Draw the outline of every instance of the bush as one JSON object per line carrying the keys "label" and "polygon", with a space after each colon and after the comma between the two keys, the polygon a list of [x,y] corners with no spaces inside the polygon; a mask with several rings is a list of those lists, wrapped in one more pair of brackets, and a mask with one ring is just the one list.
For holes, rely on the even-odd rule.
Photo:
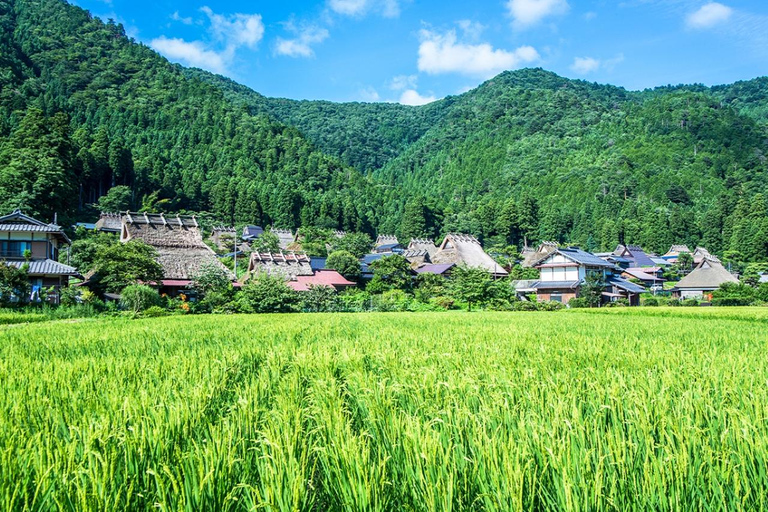
{"label": "bush", "polygon": [[754,300],[750,298],[744,297],[731,296],[729,297],[725,297],[713,298],[711,302],[712,306],[748,306],[753,304]]}
{"label": "bush", "polygon": [[567,307],[573,309],[586,308],[591,307],[587,299],[582,297],[577,297],[572,299],[568,302]]}
{"label": "bush", "polygon": [[614,301],[608,302],[605,307],[611,307],[609,308],[620,307],[627,307],[629,306],[629,302],[627,299],[621,298]]}
{"label": "bush", "polygon": [[342,250],[331,252],[326,261],[326,267],[330,269],[334,269],[348,279],[354,280],[359,279],[361,272],[361,266],[360,262],[352,253]]}
{"label": "bush", "polygon": [[141,313],[153,306],[159,306],[162,302],[157,290],[145,285],[129,285],[124,288],[121,293],[121,305],[126,309],[131,311],[135,314]]}
{"label": "bush", "polygon": [[655,307],[659,306],[659,302],[657,298],[652,296],[648,297],[642,297],[641,301],[641,305],[643,306],[650,307]]}
{"label": "bush", "polygon": [[387,290],[375,299],[375,305],[377,310],[383,312],[400,312],[409,310],[411,300],[410,296],[400,289]]}
{"label": "bush", "polygon": [[338,310],[337,297],[337,292],[332,286],[318,286],[310,285],[308,291],[302,293],[301,300],[301,307],[303,311],[312,312],[333,312]]}
{"label": "bush", "polygon": [[678,307],[682,305],[680,299],[670,299],[667,303],[666,305],[672,307]]}
{"label": "bush", "polygon": [[565,305],[560,302],[556,301],[543,301],[538,304],[538,309],[541,311],[557,311],[565,308]]}
{"label": "bush", "polygon": [[366,291],[355,289],[348,289],[337,296],[338,306],[341,311],[352,312],[363,312],[371,309],[372,295]]}
{"label": "bush", "polygon": [[264,272],[251,279],[243,288],[237,301],[237,308],[240,312],[249,313],[282,313],[298,311],[300,298],[297,292],[291,289],[281,276],[272,276]]}
{"label": "bush", "polygon": [[537,303],[529,301],[518,301],[513,304],[513,311],[537,311],[538,307]]}
{"label": "bush", "polygon": [[455,303],[454,299],[451,297],[441,295],[441,296],[432,297],[429,301],[429,303],[443,309],[448,310],[453,308]]}
{"label": "bush", "polygon": [[142,316],[150,318],[166,316],[168,315],[168,311],[159,306],[151,306],[145,310],[142,314]]}
{"label": "bush", "polygon": [[686,298],[688,299],[684,299],[680,302],[681,306],[687,307],[691,307],[698,306],[699,304],[699,300],[695,298]]}

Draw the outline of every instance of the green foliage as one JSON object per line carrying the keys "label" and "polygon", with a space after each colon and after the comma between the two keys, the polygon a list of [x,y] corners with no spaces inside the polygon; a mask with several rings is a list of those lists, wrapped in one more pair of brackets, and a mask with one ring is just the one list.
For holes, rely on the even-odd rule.
{"label": "green foliage", "polygon": [[746,284],[738,283],[723,283],[720,288],[712,292],[712,306],[747,306],[752,304],[756,299],[756,289]]}
{"label": "green foliage", "polygon": [[122,289],[120,302],[123,307],[136,315],[152,307],[159,307],[161,302],[160,296],[156,289],[142,284],[132,284]]}
{"label": "green foliage", "polygon": [[162,266],[156,261],[156,250],[152,247],[139,240],[131,240],[125,243],[115,243],[108,245],[102,245],[97,248],[95,256],[93,260],[92,269],[97,275],[95,279],[97,287],[107,292],[118,292],[127,286],[140,282],[149,283],[159,283],[163,276]]}
{"label": "green foliage", "polygon": [[111,187],[107,193],[107,194],[99,198],[95,205],[100,212],[119,212],[129,210],[132,202],[132,192],[129,186],[121,185]]}
{"label": "green foliage", "polygon": [[585,297],[575,297],[570,300],[567,304],[568,308],[575,309],[587,308],[592,307],[589,300]]}
{"label": "green foliage", "polygon": [[301,294],[301,310],[309,312],[332,312],[339,309],[336,290],[330,286],[320,286],[310,285],[309,290]]}
{"label": "green foliage", "polygon": [[590,307],[599,307],[602,301],[602,294],[605,290],[605,282],[602,275],[598,273],[588,273],[583,283],[580,288],[580,296],[584,298],[589,306]]}
{"label": "green foliage", "polygon": [[369,235],[365,233],[354,232],[345,234],[342,238],[329,241],[334,251],[346,251],[359,258],[370,252],[372,245],[372,241]]}
{"label": "green foliage", "polygon": [[196,274],[192,278],[192,287],[199,295],[202,298],[211,293],[221,293],[227,290],[231,287],[230,277],[224,269],[213,263],[206,263],[201,265]]}
{"label": "green foliage", "polygon": [[381,293],[385,291],[397,289],[402,290],[410,290],[413,282],[412,271],[408,260],[398,254],[394,254],[389,256],[385,256],[373,262],[370,266],[373,270],[374,276],[365,288],[371,293]]}
{"label": "green foliage", "polygon": [[263,253],[276,253],[280,252],[280,241],[278,236],[270,231],[266,231],[257,238],[251,242],[251,250]]}
{"label": "green foliage", "polygon": [[352,280],[355,280],[359,278],[361,273],[361,265],[359,260],[350,252],[342,250],[338,250],[329,255],[326,261],[326,267],[337,271],[345,277]]}
{"label": "green foliage", "polygon": [[473,305],[485,302],[493,296],[493,281],[487,271],[483,269],[458,265],[452,269],[450,287],[452,295],[458,300],[467,304],[468,311],[471,311]]}
{"label": "green foliage", "polygon": [[73,241],[70,247],[70,264],[84,274],[92,270],[97,258],[97,254],[100,249],[116,245],[120,242],[114,234],[103,233],[87,232]]}
{"label": "green foliage", "polygon": [[19,268],[0,260],[0,306],[7,307],[14,305],[20,306],[26,304],[29,300],[31,288],[27,271],[28,266],[26,263]]}
{"label": "green foliage", "polygon": [[240,312],[253,313],[285,313],[298,311],[300,300],[299,295],[287,285],[281,276],[273,276],[266,273],[261,273],[250,279],[242,289],[237,300]]}

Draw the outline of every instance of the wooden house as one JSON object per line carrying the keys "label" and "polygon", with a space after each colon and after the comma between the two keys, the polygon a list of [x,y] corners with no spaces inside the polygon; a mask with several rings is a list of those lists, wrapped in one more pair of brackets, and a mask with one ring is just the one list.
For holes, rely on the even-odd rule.
{"label": "wooden house", "polygon": [[24,214],[19,209],[9,214],[0,217],[0,260],[8,265],[20,268],[28,262],[28,275],[32,290],[31,300],[39,298],[42,291],[49,288],[54,291],[48,295],[49,302],[58,303],[60,288],[68,286],[70,277],[80,276],[75,268],[58,262],[60,251],[63,245],[71,243],[59,225],[40,221]]}
{"label": "wooden house", "polygon": [[692,251],[689,249],[687,245],[681,244],[676,245],[672,245],[668,251],[660,257],[672,264],[677,263],[680,253],[687,253],[691,254]]}
{"label": "wooden house", "polygon": [[622,277],[629,280],[637,280],[647,287],[661,286],[666,281],[662,276],[663,270],[658,267],[645,267],[641,268],[631,267],[626,269],[622,269]]}
{"label": "wooden house", "polygon": [[404,248],[397,240],[396,236],[392,235],[379,235],[376,240],[374,246],[374,252],[379,253],[388,253],[403,252]]}
{"label": "wooden house", "polygon": [[642,287],[620,277],[620,269],[613,264],[593,254],[574,247],[556,249],[534,265],[541,272],[538,282],[528,284],[522,291],[528,293],[534,289],[538,300],[547,300],[567,303],[572,299],[579,296],[580,290],[588,275],[599,274],[605,283],[604,300],[610,301],[625,297],[632,304],[637,304],[639,300],[639,294],[646,290]]}
{"label": "wooden house", "polygon": [[402,254],[411,264],[415,268],[432,263],[431,262],[431,258],[438,250],[432,239],[411,239],[408,245],[405,249]]}
{"label": "wooden house", "polygon": [[630,267],[650,267],[657,266],[651,259],[651,258],[639,245],[623,245],[619,244],[612,254],[625,258],[631,262]]}
{"label": "wooden house", "polygon": [[433,264],[449,264],[464,265],[469,267],[482,268],[496,278],[506,277],[509,273],[484,251],[480,243],[474,236],[470,235],[454,233],[449,233],[444,239],[442,243],[431,259]]}
{"label": "wooden house", "polygon": [[708,259],[715,260],[719,262],[718,258],[711,254],[707,249],[703,247],[697,246],[692,253],[693,260],[695,265],[700,264],[703,260]]}
{"label": "wooden house", "polygon": [[186,216],[142,213],[126,212],[122,217],[122,228],[120,241],[140,240],[157,250],[157,260],[163,268],[163,279],[159,286],[162,292],[173,294],[189,288],[194,278],[203,266],[212,265],[221,268],[233,282],[235,279],[234,274],[221,263],[213,250],[204,243],[200,227],[194,216]]}
{"label": "wooden house", "polygon": [[717,258],[710,256],[702,259],[697,265],[694,270],[678,282],[672,290],[672,296],[679,299],[692,298],[696,298],[706,300],[711,300],[713,291],[717,289],[724,283],[739,283],[738,279],[729,272],[721,263]]}
{"label": "wooden house", "polygon": [[241,237],[243,241],[250,242],[260,237],[264,233],[264,229],[260,226],[254,225],[245,225],[243,229]]}

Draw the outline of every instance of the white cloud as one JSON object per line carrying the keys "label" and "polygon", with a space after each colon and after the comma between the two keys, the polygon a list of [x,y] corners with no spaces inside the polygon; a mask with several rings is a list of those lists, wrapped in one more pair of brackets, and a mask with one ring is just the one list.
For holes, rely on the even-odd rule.
{"label": "white cloud", "polygon": [[401,75],[393,77],[389,85],[390,90],[397,91],[416,88],[417,84],[417,75]]}
{"label": "white cloud", "polygon": [[710,2],[700,8],[696,11],[688,15],[686,19],[686,23],[689,28],[698,29],[703,29],[710,28],[720,23],[727,21],[731,16],[733,12],[732,8],[716,2]]}
{"label": "white cloud", "polygon": [[596,71],[600,66],[600,61],[596,59],[589,57],[576,57],[573,63],[570,67],[573,71],[579,74],[587,74]]}
{"label": "white cloud", "polygon": [[195,67],[199,67],[217,73],[226,73],[226,66],[227,56],[205,48],[204,44],[198,41],[188,42],[178,38],[168,38],[162,36],[151,41],[150,46],[167,57],[172,60],[179,60],[188,65]]}
{"label": "white cloud", "polygon": [[613,70],[619,63],[623,62],[624,58],[624,54],[619,54],[610,59],[601,60],[590,57],[576,57],[570,67],[571,70],[578,74],[585,75],[601,69],[609,71]]}
{"label": "white cloud", "polygon": [[292,57],[310,57],[314,56],[314,51],[312,45],[320,43],[328,37],[329,33],[327,29],[319,27],[313,25],[297,28],[291,23],[287,23],[286,28],[290,31],[296,34],[297,37],[290,39],[277,38],[275,53],[279,55],[284,55]]}
{"label": "white cloud", "polygon": [[479,39],[485,29],[485,26],[478,22],[474,22],[470,20],[461,20],[457,22],[460,29],[462,30],[464,37],[470,40],[475,41]]}
{"label": "white cloud", "polygon": [[450,72],[482,77],[490,77],[504,70],[518,68],[525,64],[538,60],[540,56],[532,46],[522,46],[512,51],[500,49],[494,49],[489,43],[475,44],[466,44],[458,42],[455,29],[442,34],[423,29],[420,34],[421,40],[418,52],[418,70],[432,74],[446,73]]}
{"label": "white cloud", "polygon": [[194,21],[192,17],[184,17],[180,16],[179,12],[175,11],[170,17],[172,20],[180,22],[186,25],[191,25],[195,22]]}
{"label": "white cloud", "polygon": [[536,24],[546,17],[565,14],[569,10],[569,6],[566,0],[509,0],[507,3],[507,8],[514,21],[514,27],[520,29]]}
{"label": "white cloud", "polygon": [[373,11],[378,13],[385,17],[391,18],[398,17],[400,13],[400,9],[399,0],[328,0],[328,6],[333,12],[343,15],[359,17],[363,16]]}
{"label": "white cloud", "polygon": [[200,10],[207,15],[211,23],[210,30],[215,37],[226,44],[229,47],[237,48],[243,46],[254,48],[262,38],[264,34],[264,27],[261,15],[257,14],[244,14],[238,13],[228,16],[226,16],[214,13],[209,7],[205,6]]}
{"label": "white cloud", "polygon": [[359,95],[362,101],[369,102],[376,102],[380,101],[380,96],[378,92],[374,88],[369,86],[364,88],[360,90]]}
{"label": "white cloud", "polygon": [[597,17],[597,13],[593,11],[589,11],[584,14],[583,17],[586,21],[590,21]]}
{"label": "white cloud", "polygon": [[438,99],[434,96],[423,96],[419,94],[416,90],[412,89],[408,89],[403,92],[398,102],[405,105],[418,106],[427,104],[435,101]]}

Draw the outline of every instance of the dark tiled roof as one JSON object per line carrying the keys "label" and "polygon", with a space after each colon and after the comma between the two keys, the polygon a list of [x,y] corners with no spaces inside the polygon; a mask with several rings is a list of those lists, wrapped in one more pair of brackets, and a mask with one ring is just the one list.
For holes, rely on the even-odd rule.
{"label": "dark tiled roof", "polygon": [[262,227],[253,225],[248,225],[243,228],[242,238],[258,238],[264,233],[264,229]]}
{"label": "dark tiled roof", "polygon": [[645,288],[622,278],[616,277],[612,277],[606,282],[609,284],[616,287],[626,291],[630,293],[642,293],[646,291]]}
{"label": "dark tiled roof", "polygon": [[451,269],[455,265],[451,263],[448,264],[433,264],[425,265],[416,269],[415,268],[415,272],[420,274],[423,273],[429,273],[436,274],[440,275]]}
{"label": "dark tiled roof", "polygon": [[[75,268],[49,259],[37,260],[30,261],[28,273],[31,275],[68,275],[75,276],[79,275]],[[7,261],[6,264],[17,268],[21,268],[25,262],[23,261]]]}
{"label": "dark tiled roof", "polygon": [[576,262],[587,266],[602,267],[614,268],[613,264],[593,254],[578,248],[561,248],[556,251],[562,254]]}
{"label": "dark tiled roof", "polygon": [[530,287],[539,290],[564,289],[574,289],[579,287],[580,281],[576,280],[572,281],[537,281]]}

